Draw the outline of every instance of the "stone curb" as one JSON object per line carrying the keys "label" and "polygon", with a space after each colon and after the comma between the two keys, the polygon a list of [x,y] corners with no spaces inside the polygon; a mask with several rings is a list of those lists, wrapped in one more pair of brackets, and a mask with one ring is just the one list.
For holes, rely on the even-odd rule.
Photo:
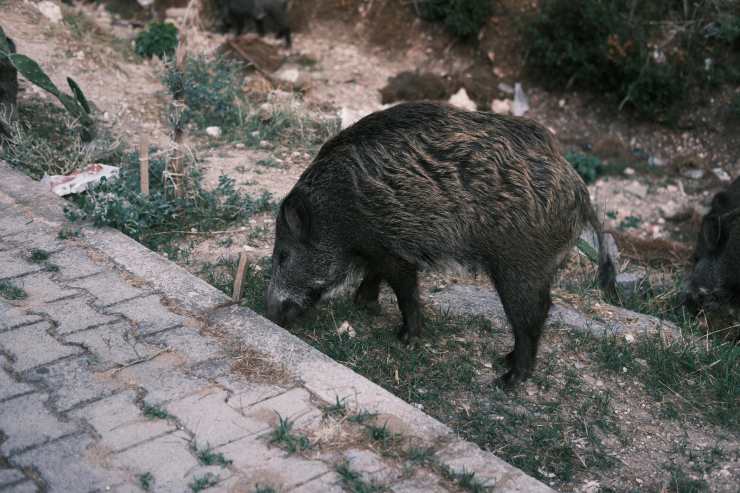
{"label": "stone curb", "polygon": [[[143,279],[181,308],[202,319],[206,319],[211,328],[235,338],[265,354],[296,376],[307,390],[329,403],[334,402],[336,397],[345,398],[357,408],[396,417],[404,434],[415,436],[445,445],[438,453],[438,458],[458,472],[474,472],[481,481],[494,486],[495,492],[549,492],[553,490],[492,454],[482,450],[476,445],[459,438],[450,428],[346,367],[334,361],[280,327],[275,325],[249,309],[229,304],[229,298],[219,291],[172,262],[151,251],[122,233],[110,228],[83,227],[83,237],[77,241],[124,270]],[[10,199],[23,209],[28,217],[55,229],[67,223],[62,210],[66,202],[26,176],[0,161],[0,204]]]}

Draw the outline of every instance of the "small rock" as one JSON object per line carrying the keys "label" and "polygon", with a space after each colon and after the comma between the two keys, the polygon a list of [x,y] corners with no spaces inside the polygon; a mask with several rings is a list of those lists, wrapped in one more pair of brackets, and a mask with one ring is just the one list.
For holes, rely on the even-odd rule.
{"label": "small rock", "polygon": [[509,99],[498,100],[500,99],[494,99],[491,105],[491,109],[494,113],[503,114],[509,114],[511,111],[512,101]]}
{"label": "small rock", "polygon": [[259,147],[264,148],[271,148],[272,146],[272,145],[269,141],[265,140],[261,140],[259,143]]}
{"label": "small rock", "polygon": [[697,168],[687,168],[680,173],[686,178],[697,180],[702,179],[705,174],[704,170]]}
{"label": "small rock", "polygon": [[646,197],[648,190],[648,186],[641,183],[637,181],[633,181],[628,184],[624,186],[623,191],[627,193],[642,199]]}
{"label": "small rock", "polygon": [[509,94],[514,94],[514,89],[511,85],[502,82],[498,84],[497,88],[502,92]]}
{"label": "small rock", "polygon": [[564,108],[566,106],[566,102],[565,99],[561,99],[558,101],[558,105],[560,108]]}
{"label": "small rock", "polygon": [[648,163],[650,166],[659,167],[665,166],[667,163],[667,161],[659,157],[655,156],[650,156],[648,160]]}
{"label": "small rock", "polygon": [[52,23],[58,23],[63,19],[61,9],[57,4],[53,2],[48,0],[44,0],[37,4],[37,8],[41,14],[48,18]]}
{"label": "small rock", "polygon": [[275,77],[283,81],[292,83],[296,83],[300,76],[300,71],[296,68],[289,67],[291,68],[286,68],[282,69],[275,73]]}
{"label": "small rock", "polygon": [[646,279],[646,273],[643,271],[634,271],[630,272],[623,272],[618,274],[616,278],[616,283],[620,292],[626,294],[633,294],[639,292]]}
{"label": "small rock", "polygon": [[728,182],[732,181],[730,176],[726,171],[719,167],[712,169],[712,173],[722,182]]}
{"label": "small rock", "polygon": [[476,104],[469,97],[465,89],[466,88],[460,88],[457,92],[450,97],[449,102],[452,105],[458,108],[469,111],[475,111],[477,108]]}
{"label": "small rock", "polygon": [[635,174],[635,170],[634,169],[630,167],[626,167],[624,170],[624,174],[628,176],[631,176]]}
{"label": "small rock", "polygon": [[262,122],[268,121],[271,119],[274,113],[274,107],[270,102],[266,102],[259,106],[258,111],[258,116]]}
{"label": "small rock", "polygon": [[211,137],[216,138],[220,138],[222,134],[222,131],[220,127],[216,126],[211,126],[206,128],[206,134]]}
{"label": "small rock", "polygon": [[512,105],[512,114],[515,116],[521,116],[525,114],[529,110],[529,106],[528,99],[520,83],[515,83],[515,92],[514,101]]}

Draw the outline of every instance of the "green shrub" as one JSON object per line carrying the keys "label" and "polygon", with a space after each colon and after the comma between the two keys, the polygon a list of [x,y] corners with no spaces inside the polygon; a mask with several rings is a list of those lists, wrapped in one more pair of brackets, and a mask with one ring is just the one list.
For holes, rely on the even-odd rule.
{"label": "green shrub", "polygon": [[164,82],[173,95],[181,94],[186,106],[172,115],[179,125],[190,125],[202,129],[215,125],[222,129],[224,138],[231,140],[239,140],[252,147],[259,146],[263,140],[276,144],[289,144],[294,148],[310,150],[338,132],[340,128],[339,118],[322,118],[307,112],[296,98],[270,100],[262,109],[256,103],[245,96],[242,90],[242,64],[221,57],[213,58],[198,56],[187,60],[183,72],[179,71],[170,63],[164,76]]}
{"label": "green shrub", "polygon": [[422,18],[432,21],[442,22],[451,33],[459,37],[464,38],[475,36],[479,31],[490,14],[491,0],[420,0],[418,2],[419,12]]}
{"label": "green shrub", "polygon": [[593,183],[602,173],[602,162],[595,156],[577,153],[567,153],[565,157],[587,184]]}
{"label": "green shrub", "polygon": [[140,32],[135,39],[135,50],[137,54],[143,57],[148,58],[155,56],[162,58],[173,56],[178,44],[178,32],[177,27],[170,23],[164,22],[154,22],[148,25],[146,30]]}
{"label": "green shrub", "polygon": [[739,59],[727,48],[740,42],[740,16],[727,11],[728,7],[709,5],[709,0],[694,3],[685,11],[685,2],[674,0],[658,0],[651,2],[634,2],[630,0],[544,0],[539,12],[526,25],[524,35],[527,51],[526,65],[529,71],[549,89],[582,89],[606,94],[618,106],[629,108],[642,117],[664,121],[672,119],[693,94],[704,95],[721,83],[740,80]]}
{"label": "green shrub", "polygon": [[[161,153],[155,150],[151,153],[150,166],[150,194],[147,198],[139,193],[139,162],[137,153],[130,153],[121,167],[120,177],[112,181],[104,181],[86,193],[76,196],[72,199],[81,210],[83,219],[91,219],[96,225],[113,227],[151,248],[156,249],[192,230],[203,232],[225,228],[230,225],[246,221],[255,213],[273,210],[274,206],[269,193],[265,192],[262,196],[255,198],[235,190],[235,180],[224,175],[220,177],[218,186],[213,190],[207,190],[203,187],[201,173],[192,165],[188,180],[188,190],[183,197],[177,197],[169,184],[165,184],[162,178],[166,163]],[[76,211],[68,210],[67,214],[71,220],[80,218]]]}
{"label": "green shrub", "polygon": [[210,59],[202,55],[188,58],[182,72],[176,70],[173,63],[168,64],[163,81],[173,95],[181,91],[186,107],[183,113],[181,123],[185,125],[191,124],[199,128],[205,128],[209,126],[220,126],[225,134],[245,124],[244,103],[241,88],[243,77],[242,72],[243,66],[239,63],[230,61],[221,57]]}

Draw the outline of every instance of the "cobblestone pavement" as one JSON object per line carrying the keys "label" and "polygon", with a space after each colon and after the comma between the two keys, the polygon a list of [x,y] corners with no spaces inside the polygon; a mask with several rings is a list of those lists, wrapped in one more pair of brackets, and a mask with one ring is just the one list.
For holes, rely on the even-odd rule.
{"label": "cobblestone pavement", "polygon": [[[65,224],[60,199],[44,194],[31,180],[0,164],[0,490],[12,492],[41,491],[231,491],[235,492],[274,491],[317,492],[355,491],[372,486],[395,492],[465,491],[465,473],[475,473],[475,479],[497,491],[549,491],[545,486],[472,444],[460,440],[443,425],[323,355],[247,309],[232,305],[221,293],[115,231],[83,227],[80,235],[61,240]],[[372,426],[386,426],[386,440],[373,440],[368,432]],[[27,297],[15,300],[10,286],[21,289]]]}

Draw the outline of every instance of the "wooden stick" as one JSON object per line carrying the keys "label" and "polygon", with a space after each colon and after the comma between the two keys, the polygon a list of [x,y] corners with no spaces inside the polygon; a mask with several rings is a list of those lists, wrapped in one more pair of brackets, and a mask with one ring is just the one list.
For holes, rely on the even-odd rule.
{"label": "wooden stick", "polygon": [[143,196],[149,196],[149,140],[147,135],[143,135],[140,144],[139,154],[140,166],[140,191]]}
{"label": "wooden stick", "polygon": [[232,298],[235,303],[239,303],[242,297],[243,286],[244,276],[247,264],[248,256],[247,251],[241,251],[240,256],[239,262],[234,282],[232,296]]}

